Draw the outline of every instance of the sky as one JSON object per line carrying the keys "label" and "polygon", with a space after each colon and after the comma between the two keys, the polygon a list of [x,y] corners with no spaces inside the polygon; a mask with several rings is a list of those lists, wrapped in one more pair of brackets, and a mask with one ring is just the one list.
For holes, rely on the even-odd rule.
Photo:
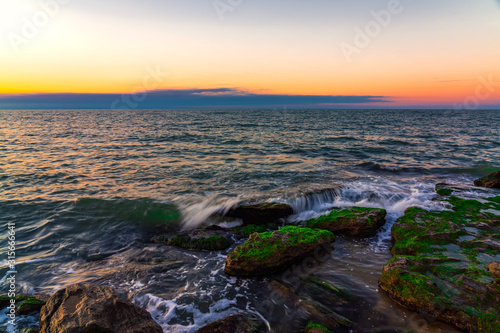
{"label": "sky", "polygon": [[500,108],[500,0],[274,0],[22,0],[0,0],[0,109],[101,108],[108,109],[206,107],[267,107],[271,106],[339,108],[448,108],[463,109]]}

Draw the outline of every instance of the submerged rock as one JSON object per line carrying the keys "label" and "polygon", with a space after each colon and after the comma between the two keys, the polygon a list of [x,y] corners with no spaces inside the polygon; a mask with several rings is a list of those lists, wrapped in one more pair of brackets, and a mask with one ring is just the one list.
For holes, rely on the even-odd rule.
{"label": "submerged rock", "polygon": [[475,186],[490,188],[500,188],[500,171],[497,171],[485,177],[475,180],[474,183]]}
{"label": "submerged rock", "polygon": [[127,301],[122,299],[110,287],[102,287],[86,284],[76,284],[56,292],[42,309],[40,316],[40,333],[67,333],[71,332],[86,333],[104,332],[115,333],[141,333],[145,332],[156,333],[163,333],[162,328],[155,322],[147,311],[138,307]]}
{"label": "submerged rock", "polygon": [[267,326],[262,320],[258,319],[253,319],[246,315],[242,314],[234,314],[204,326],[197,331],[197,333],[258,333],[267,332]]}
{"label": "submerged rock", "polygon": [[333,210],[330,214],[306,221],[306,226],[310,228],[327,230],[337,234],[344,234],[349,236],[362,237],[367,237],[375,235],[378,229],[385,224],[385,217],[387,213],[385,209],[378,209],[358,207],[353,207],[348,209],[338,210]]}
{"label": "submerged rock", "polygon": [[196,250],[200,250],[217,251],[224,250],[230,247],[231,245],[230,241],[218,233],[209,231],[201,230],[196,230],[189,233],[182,234],[169,239],[168,238],[167,244],[171,246],[175,246],[187,249]]}
{"label": "submerged rock", "polygon": [[[325,326],[329,327],[346,329],[351,327],[352,324],[350,320],[335,311],[327,304],[323,304],[315,299],[311,298],[309,294],[301,292],[301,290],[297,290],[291,286],[282,281],[272,280],[268,286],[272,294],[273,295],[277,296],[289,307],[293,306],[295,308],[300,309],[305,316],[303,319],[312,320]],[[302,319],[296,318],[294,320],[300,320]]]}
{"label": "submerged rock", "polygon": [[430,315],[468,331],[500,332],[500,285],[492,283],[495,277],[488,269],[488,264],[496,258],[500,258],[500,249],[484,245],[497,242],[500,238],[500,216],[494,214],[500,207],[497,197],[483,203],[473,200],[466,200],[452,197],[448,200],[453,206],[453,211],[428,211],[414,207],[407,209],[404,216],[397,220],[391,230],[394,243],[392,251],[394,257],[384,267],[379,283],[380,288],[397,302],[413,310]]}
{"label": "submerged rock", "polygon": [[227,257],[225,263],[225,272],[230,275],[241,276],[253,276],[262,275],[275,272],[283,269],[295,261],[310,253],[320,245],[333,242],[335,238],[334,234],[325,230],[316,230],[291,226],[287,226],[275,232],[253,233],[245,243],[235,248]]}
{"label": "submerged rock", "polygon": [[288,217],[293,214],[293,208],[287,204],[281,203],[260,203],[262,204],[248,205],[244,205],[238,206],[229,210],[224,216],[238,218],[242,220],[244,224],[265,224],[279,221]]}

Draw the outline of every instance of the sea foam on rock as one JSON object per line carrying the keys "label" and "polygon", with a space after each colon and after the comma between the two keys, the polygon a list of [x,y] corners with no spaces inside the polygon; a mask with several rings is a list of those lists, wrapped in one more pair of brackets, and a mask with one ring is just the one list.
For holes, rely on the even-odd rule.
{"label": "sea foam on rock", "polygon": [[292,226],[286,226],[281,229],[273,232],[253,233],[245,243],[235,248],[227,257],[225,263],[225,272],[230,275],[241,276],[257,276],[275,272],[283,269],[298,259],[312,252],[317,247],[321,245],[333,242],[335,238],[334,234],[325,230],[317,230]]}
{"label": "sea foam on rock", "polygon": [[394,257],[385,266],[379,281],[380,288],[397,302],[413,310],[430,315],[468,331],[500,332],[500,285],[495,282],[495,264],[490,264],[500,258],[500,217],[493,212],[500,211],[497,197],[484,202],[462,199],[452,196],[447,200],[454,210],[430,211],[414,207],[407,209],[405,215],[397,220],[392,228],[391,233],[394,243],[392,250]]}
{"label": "sea foam on rock", "polygon": [[147,311],[119,297],[117,293],[111,288],[85,284],[76,284],[60,290],[53,295],[42,308],[40,316],[40,333],[93,333],[97,332],[120,333],[163,333],[162,328],[155,322]]}
{"label": "sea foam on rock", "polygon": [[387,213],[385,209],[379,209],[359,207],[353,207],[348,209],[338,210],[334,210],[327,215],[324,215],[317,218],[306,221],[306,226],[310,228],[327,230],[337,234],[344,234],[349,236],[362,237],[367,237],[375,235],[378,229],[385,224],[385,217]]}

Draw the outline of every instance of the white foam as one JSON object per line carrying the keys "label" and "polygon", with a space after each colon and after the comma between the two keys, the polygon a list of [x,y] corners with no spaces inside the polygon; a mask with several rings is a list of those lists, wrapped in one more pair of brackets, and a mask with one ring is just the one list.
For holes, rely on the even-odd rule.
{"label": "white foam", "polygon": [[215,213],[225,214],[230,209],[240,202],[239,198],[232,197],[234,198],[221,197],[216,195],[212,195],[203,199],[200,201],[193,201],[193,199],[179,198],[175,201],[183,213],[183,230],[191,230],[196,228],[208,220]]}

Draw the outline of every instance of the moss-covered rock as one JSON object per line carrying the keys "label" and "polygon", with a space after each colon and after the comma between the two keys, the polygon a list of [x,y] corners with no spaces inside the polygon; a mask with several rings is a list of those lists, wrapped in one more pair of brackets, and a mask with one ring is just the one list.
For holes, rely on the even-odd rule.
{"label": "moss-covered rock", "polygon": [[304,333],[333,333],[325,327],[319,324],[313,323],[314,322],[309,322],[306,328]]}
{"label": "moss-covered rock", "polygon": [[253,233],[245,243],[235,248],[227,257],[225,263],[225,273],[238,276],[251,276],[262,275],[278,271],[285,268],[296,260],[310,253],[320,245],[333,242],[335,238],[334,234],[325,230],[316,230],[291,226],[287,226],[275,232]]}
{"label": "moss-covered rock", "polygon": [[28,298],[17,305],[16,310],[17,315],[27,315],[35,312],[39,312],[44,305],[46,304],[46,300],[42,300],[32,297]]}
{"label": "moss-covered rock", "polygon": [[385,217],[387,213],[385,209],[378,209],[359,207],[353,207],[347,209],[339,210],[335,210],[326,215],[306,221],[306,226],[310,228],[327,230],[337,234],[344,234],[349,236],[362,237],[367,237],[375,235],[378,229],[385,224]]}
{"label": "moss-covered rock", "polygon": [[231,209],[224,215],[228,217],[238,218],[242,220],[244,224],[265,224],[279,221],[288,217],[293,214],[293,208],[287,204],[281,203],[260,203],[262,204],[246,205],[241,205]]}
{"label": "moss-covered rock", "polygon": [[230,247],[231,245],[230,241],[224,237],[217,233],[207,233],[203,231],[194,231],[194,232],[178,235],[168,240],[167,244],[171,246],[175,246],[187,249],[194,250],[200,250],[217,251],[224,250]]}
{"label": "moss-covered rock", "polygon": [[[32,296],[22,295],[14,298],[16,307],[16,315],[27,315],[35,312],[39,312],[48,299],[48,295],[36,295]],[[0,308],[8,307],[11,303],[11,298],[7,296],[0,296]]]}
{"label": "moss-covered rock", "polygon": [[485,177],[478,179],[474,181],[474,185],[477,186],[489,188],[500,188],[500,171],[496,171]]}
{"label": "moss-covered rock", "polygon": [[249,316],[242,314],[235,314],[206,325],[199,329],[196,333],[231,333],[238,332],[253,333],[257,333],[266,332],[267,330],[266,324],[262,320],[255,318],[250,318]]}
{"label": "moss-covered rock", "polygon": [[392,251],[394,257],[384,267],[379,283],[380,288],[397,302],[411,309],[431,315],[465,330],[488,332],[500,332],[500,286],[493,283],[494,277],[487,267],[490,262],[500,259],[500,216],[496,215],[500,210],[500,205],[493,199],[481,201],[466,200],[451,196],[448,200],[453,210],[437,211],[428,211],[414,207],[408,209],[403,216],[396,221],[391,231],[394,244]]}

